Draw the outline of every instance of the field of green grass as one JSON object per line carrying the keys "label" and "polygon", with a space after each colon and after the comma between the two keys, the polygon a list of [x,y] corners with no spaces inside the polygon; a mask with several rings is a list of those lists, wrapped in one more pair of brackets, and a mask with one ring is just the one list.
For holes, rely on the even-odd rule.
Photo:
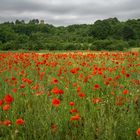
{"label": "field of green grass", "polygon": [[0,55],[0,140],[139,140],[140,138],[140,53],[136,48],[131,51],[121,52],[109,52],[105,51],[97,52],[92,51],[60,52],[51,52],[47,51],[31,52],[26,53],[21,51],[11,52],[1,52]]}

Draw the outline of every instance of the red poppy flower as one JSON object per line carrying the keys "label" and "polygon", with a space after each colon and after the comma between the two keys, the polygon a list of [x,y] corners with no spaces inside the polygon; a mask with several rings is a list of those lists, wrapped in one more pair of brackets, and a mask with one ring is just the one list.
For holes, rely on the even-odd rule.
{"label": "red poppy flower", "polygon": [[116,103],[114,103],[118,106],[124,105],[123,104],[123,100],[122,96],[116,96]]}
{"label": "red poppy flower", "polygon": [[73,68],[69,71],[73,74],[76,74],[79,69],[80,68]]}
{"label": "red poppy flower", "polygon": [[59,91],[60,96],[62,93],[63,95],[63,90],[61,88]]}
{"label": "red poppy flower", "polygon": [[22,84],[21,83],[20,88],[24,88],[25,86],[26,85]]}
{"label": "red poppy flower", "polygon": [[7,104],[3,106],[2,109],[4,111],[8,111],[10,109],[10,105],[8,104]]}
{"label": "red poppy flower", "polygon": [[126,77],[129,78],[130,76],[130,74],[126,74]]}
{"label": "red poppy flower", "polygon": [[26,82],[27,79],[26,78],[22,78],[22,82]]}
{"label": "red poppy flower", "polygon": [[9,104],[13,102],[14,101],[13,97],[9,94],[7,94],[6,96],[5,94],[4,101]]}
{"label": "red poppy flower", "polygon": [[79,115],[80,114],[76,114],[76,115],[71,117],[70,120],[71,121],[80,120],[81,119]]}
{"label": "red poppy flower", "polygon": [[16,124],[18,125],[22,125],[26,122],[21,118],[20,118],[16,120]]}
{"label": "red poppy flower", "polygon": [[38,90],[39,86],[40,85],[36,85],[31,87],[33,91],[34,90]]}
{"label": "red poppy flower", "polygon": [[92,102],[95,104],[99,103],[100,101],[101,103],[101,99],[99,98],[93,98]]}
{"label": "red poppy flower", "polygon": [[115,79],[116,80],[120,78],[120,76],[119,75],[115,76],[114,80]]}
{"label": "red poppy flower", "polygon": [[2,100],[0,100],[0,106],[5,102]]}
{"label": "red poppy flower", "polygon": [[81,92],[77,94],[79,95],[78,96],[82,98],[85,97],[85,94]]}
{"label": "red poppy flower", "polygon": [[10,120],[4,120],[2,123],[3,125],[10,126],[12,124]]}
{"label": "red poppy flower", "polygon": [[55,97],[52,101],[52,105],[56,107],[59,106],[60,102],[60,100],[56,98]]}
{"label": "red poppy flower", "polygon": [[29,84],[33,83],[31,82],[33,81],[27,78],[22,78],[22,82],[24,83],[24,82]]}
{"label": "red poppy flower", "polygon": [[29,84],[33,83],[31,82],[33,81],[29,79],[28,78],[26,82]]}
{"label": "red poppy flower", "polygon": [[13,81],[17,79],[14,77],[11,78]]}
{"label": "red poppy flower", "polygon": [[74,106],[74,102],[69,102],[70,107],[71,106]]}
{"label": "red poppy flower", "polygon": [[126,94],[124,95],[128,94],[128,90],[126,88],[124,91],[123,89],[123,94]]}
{"label": "red poppy flower", "polygon": [[105,85],[109,85],[110,84],[109,81],[105,81],[104,83]]}
{"label": "red poppy flower", "polygon": [[99,89],[100,87],[100,85],[99,84],[95,84],[94,87],[95,89]]}
{"label": "red poppy flower", "polygon": [[53,78],[51,82],[53,84],[58,84],[58,80],[55,78]]}
{"label": "red poppy flower", "polygon": [[57,130],[57,125],[55,124],[51,124],[51,130],[52,132],[56,132]]}
{"label": "red poppy flower", "polygon": [[77,83],[73,83],[74,88],[76,85],[77,87]]}
{"label": "red poppy flower", "polygon": [[16,91],[17,93],[17,88],[14,88],[12,91],[15,93]]}
{"label": "red poppy flower", "polygon": [[136,131],[136,133],[139,137],[140,135],[140,129],[139,127]]}
{"label": "red poppy flower", "polygon": [[50,91],[55,94],[59,94],[59,90],[58,87],[55,87]]}
{"label": "red poppy flower", "polygon": [[113,79],[110,77],[109,76],[108,81],[111,81]]}
{"label": "red poppy flower", "polygon": [[70,111],[71,115],[72,113],[76,113],[77,111],[77,109],[71,109]]}
{"label": "red poppy flower", "polygon": [[81,89],[80,85],[79,88],[78,86],[76,90],[78,93]]}

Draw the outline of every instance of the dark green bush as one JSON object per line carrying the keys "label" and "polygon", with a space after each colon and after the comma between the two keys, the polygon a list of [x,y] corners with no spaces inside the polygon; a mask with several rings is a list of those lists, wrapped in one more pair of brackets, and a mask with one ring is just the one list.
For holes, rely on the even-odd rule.
{"label": "dark green bush", "polygon": [[114,46],[115,51],[116,50],[120,50],[121,51],[125,49],[129,48],[129,46],[128,42],[121,40],[115,40],[113,44]]}
{"label": "dark green bush", "polygon": [[76,43],[65,43],[63,48],[65,49],[63,50],[80,50],[81,49],[81,45]]}
{"label": "dark green bush", "polygon": [[136,40],[129,40],[128,43],[130,47],[131,48],[135,48],[140,47],[140,40],[138,39]]}
{"label": "dark green bush", "polygon": [[99,51],[102,50],[106,50],[108,48],[106,47],[112,44],[112,40],[108,40],[106,39],[104,40],[97,40],[93,42],[93,45],[95,49]]}
{"label": "dark green bush", "polygon": [[55,42],[53,43],[45,43],[45,49],[50,50],[63,50],[63,45],[64,44]]}
{"label": "dark green bush", "polygon": [[18,47],[14,41],[8,41],[10,42],[3,43],[1,49],[2,50],[6,51],[9,50],[17,50],[18,48]]}

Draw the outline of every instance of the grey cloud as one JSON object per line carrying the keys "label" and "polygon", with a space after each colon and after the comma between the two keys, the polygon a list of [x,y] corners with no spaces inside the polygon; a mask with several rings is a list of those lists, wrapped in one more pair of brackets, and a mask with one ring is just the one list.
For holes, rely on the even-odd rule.
{"label": "grey cloud", "polygon": [[112,17],[116,17],[122,20],[125,20],[131,18],[140,18],[140,7],[139,9],[140,1],[138,0],[120,0],[116,1],[112,0],[105,1],[107,0],[75,0],[77,1],[71,0],[51,0],[46,2],[45,0],[35,1],[37,0],[23,0],[25,1],[17,0],[0,0],[0,21],[6,21],[10,20],[11,21],[17,19],[21,19],[28,20],[34,18],[43,19],[47,22],[56,25],[65,25],[81,23],[90,23],[98,19],[102,19]]}

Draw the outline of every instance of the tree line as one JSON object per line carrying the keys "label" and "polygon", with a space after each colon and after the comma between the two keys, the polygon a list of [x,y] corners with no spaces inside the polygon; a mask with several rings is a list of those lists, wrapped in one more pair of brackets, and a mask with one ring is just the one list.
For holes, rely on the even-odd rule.
{"label": "tree line", "polygon": [[14,22],[5,22],[0,24],[0,50],[20,50],[18,49],[27,50],[88,50],[121,50],[126,49],[130,47],[140,47],[140,19],[134,19],[128,20],[124,22],[119,21],[117,18],[109,18],[107,19],[102,20],[98,20],[92,24],[78,24],[66,26],[67,27],[63,26],[56,27],[52,25],[44,23],[44,20],[40,21],[37,19],[30,20],[27,24],[24,20],[17,20]]}

